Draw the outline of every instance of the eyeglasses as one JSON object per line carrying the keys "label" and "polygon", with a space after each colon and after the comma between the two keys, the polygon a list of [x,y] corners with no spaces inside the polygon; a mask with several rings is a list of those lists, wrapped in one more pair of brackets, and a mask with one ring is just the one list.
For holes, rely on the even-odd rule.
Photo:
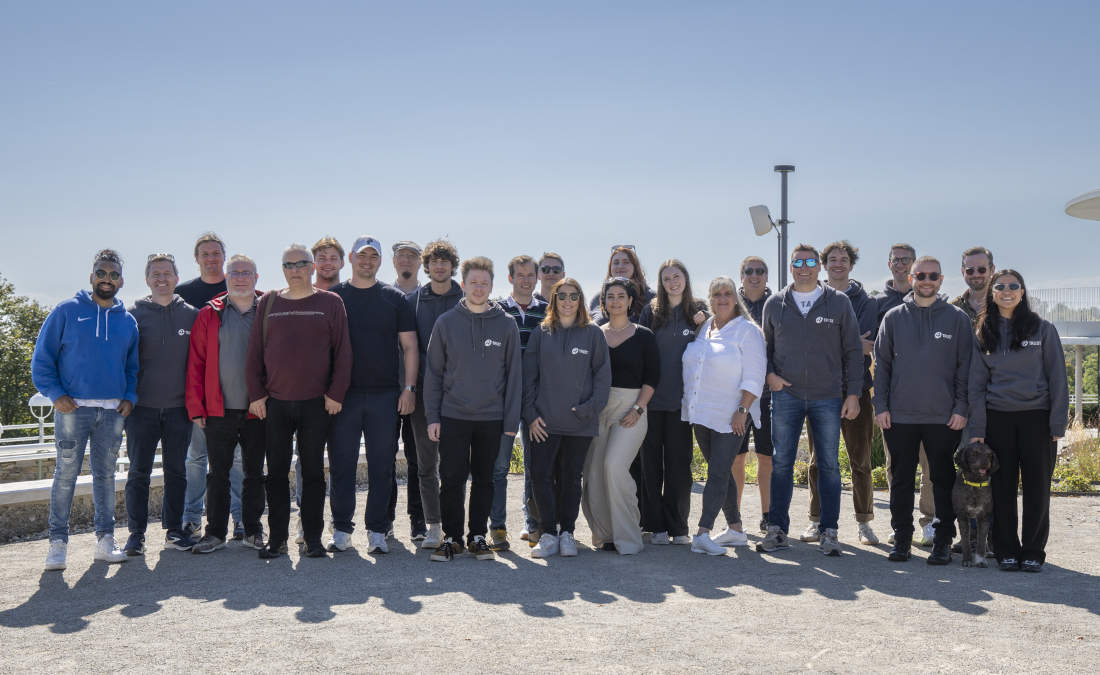
{"label": "eyeglasses", "polygon": [[963,270],[967,276],[972,276],[976,274],[983,274],[981,275],[987,274],[988,268],[984,266],[979,267],[967,267]]}
{"label": "eyeglasses", "polygon": [[580,294],[577,292],[558,292],[556,295],[558,301],[571,301],[575,302],[580,300]]}
{"label": "eyeglasses", "polygon": [[796,259],[791,262],[792,266],[796,268],[801,268],[804,266],[812,268],[816,267],[818,263],[817,259],[813,258],[807,258],[803,259]]}
{"label": "eyeglasses", "polygon": [[920,281],[925,281],[926,279],[932,281],[938,281],[941,277],[941,273],[937,272],[931,272],[929,273],[921,272],[911,276]]}
{"label": "eyeglasses", "polygon": [[227,276],[232,279],[245,279],[253,277],[253,272],[249,270],[234,270],[227,272]]}
{"label": "eyeglasses", "polygon": [[890,264],[911,264],[913,261],[913,257],[890,257]]}
{"label": "eyeglasses", "polygon": [[1005,291],[1003,290],[1017,291],[1022,288],[1021,284],[1013,282],[1014,283],[1000,283],[994,284],[992,288],[997,291]]}
{"label": "eyeglasses", "polygon": [[100,280],[105,279],[109,277],[111,281],[117,281],[121,278],[121,274],[117,271],[111,271],[109,272],[103,269],[96,269],[95,272],[95,277]]}
{"label": "eyeglasses", "polygon": [[287,261],[282,263],[283,268],[287,270],[296,269],[300,269],[312,265],[311,261],[307,260],[301,260],[297,261]]}
{"label": "eyeglasses", "polygon": [[767,274],[767,270],[764,268],[745,268],[742,272],[742,276],[751,276],[755,275],[759,276],[763,276]]}
{"label": "eyeglasses", "polygon": [[540,267],[541,273],[546,274],[561,274],[563,271],[563,267],[555,265],[544,265]]}
{"label": "eyeglasses", "polygon": [[620,248],[625,248],[635,252],[636,248],[634,244],[616,244],[611,247],[612,252]]}

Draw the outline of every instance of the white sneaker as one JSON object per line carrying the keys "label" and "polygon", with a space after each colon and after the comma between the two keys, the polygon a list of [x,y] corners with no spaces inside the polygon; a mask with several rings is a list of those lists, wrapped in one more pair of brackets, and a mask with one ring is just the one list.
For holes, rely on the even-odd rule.
{"label": "white sneaker", "polygon": [[895,534],[892,530],[890,534],[888,537],[888,543],[890,544],[894,544],[895,542]]}
{"label": "white sneaker", "polygon": [[559,552],[562,557],[574,557],[578,555],[578,552],[575,540],[571,532],[563,532],[558,538]]}
{"label": "white sneaker", "polygon": [[878,537],[876,536],[869,523],[863,522],[858,525],[859,542],[864,545],[876,545],[880,543]]}
{"label": "white sneaker", "polygon": [[818,522],[811,521],[805,531],[799,536],[799,540],[806,542],[815,542],[819,541],[820,537],[819,529],[820,523]]}
{"label": "white sneaker", "polygon": [[691,542],[691,537],[687,535],[678,535],[673,537],[671,541],[672,545],[689,545]]}
{"label": "white sneaker", "polygon": [[368,553],[378,553],[385,554],[389,552],[389,549],[386,540],[385,533],[368,531]]}
{"label": "white sneaker", "polygon": [[922,527],[922,537],[918,544],[927,547],[932,545],[934,540],[935,530],[933,523],[928,523]]}
{"label": "white sneaker", "polygon": [[98,539],[93,556],[94,560],[112,563],[119,563],[125,561],[127,557],[124,552],[115,545],[113,534],[105,534]]}
{"label": "white sneaker", "polygon": [[523,541],[529,541],[530,532],[528,528],[524,527],[520,532],[519,538]]}
{"label": "white sneaker", "polygon": [[667,532],[658,532],[652,534],[650,538],[650,544],[655,545],[670,545],[670,540],[669,536]]}
{"label": "white sneaker", "polygon": [[748,542],[747,535],[743,532],[736,531],[731,528],[727,528],[723,533],[711,539],[715,544],[722,546],[747,546]]}
{"label": "white sneaker", "polygon": [[537,545],[532,549],[531,554],[533,558],[547,558],[559,553],[559,546],[558,537],[548,533],[543,533],[540,538]]}
{"label": "white sneaker", "polygon": [[304,544],[305,542],[304,529],[302,523],[301,516],[297,520],[297,528],[296,535],[294,540],[296,544]]}
{"label": "white sneaker", "polygon": [[438,523],[429,525],[427,533],[425,537],[420,543],[420,548],[432,550],[440,547],[443,537],[441,524]]}
{"label": "white sneaker", "polygon": [[49,542],[49,548],[45,564],[45,570],[63,570],[66,568],[67,544],[64,540],[56,539]]}
{"label": "white sneaker", "polygon": [[342,552],[347,550],[351,545],[352,534],[335,529],[326,547],[329,552]]}
{"label": "white sneaker", "polygon": [[695,553],[703,553],[713,556],[721,556],[726,554],[725,549],[714,541],[707,533],[695,535],[693,538],[690,550]]}
{"label": "white sneaker", "polygon": [[830,528],[825,530],[821,534],[819,546],[819,550],[826,556],[837,556],[841,555],[841,551],[838,539],[838,533],[836,529]]}

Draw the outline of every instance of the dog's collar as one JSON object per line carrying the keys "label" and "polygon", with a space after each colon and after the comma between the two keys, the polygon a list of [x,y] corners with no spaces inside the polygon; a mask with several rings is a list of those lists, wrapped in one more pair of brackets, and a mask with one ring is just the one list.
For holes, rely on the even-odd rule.
{"label": "dog's collar", "polygon": [[968,480],[963,476],[963,481],[966,485],[974,487],[985,487],[990,485],[990,482],[988,480],[983,482],[975,482]]}

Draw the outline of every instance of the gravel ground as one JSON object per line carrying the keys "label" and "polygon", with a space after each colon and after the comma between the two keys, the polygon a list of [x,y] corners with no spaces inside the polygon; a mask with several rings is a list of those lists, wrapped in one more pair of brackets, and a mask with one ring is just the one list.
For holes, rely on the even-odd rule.
{"label": "gravel ground", "polygon": [[[1096,672],[1100,651],[1100,497],[1054,498],[1048,563],[1039,575],[960,567],[929,567],[923,549],[907,564],[886,561],[889,514],[884,491],[877,494],[875,527],[885,544],[872,548],[857,544],[849,492],[842,503],[842,557],[826,558],[813,545],[798,543],[788,552],[768,556],[743,547],[722,558],[694,555],[681,546],[648,547],[640,556],[620,556],[584,548],[576,559],[533,560],[524,542],[490,563],[464,556],[451,563],[434,563],[411,547],[403,518],[388,556],[375,556],[352,550],[327,559],[300,559],[296,553],[268,563],[237,544],[203,557],[153,547],[145,556],[114,566],[91,562],[94,534],[73,535],[69,549],[69,568],[63,573],[41,571],[48,542],[40,540],[0,545],[3,574],[0,615],[3,672],[144,670],[421,671],[432,669],[612,670],[853,671],[979,672],[1022,671]],[[521,477],[509,481],[509,522],[518,532]],[[792,531],[803,530],[809,491],[795,489]],[[758,495],[750,485],[744,500],[747,523],[759,521]],[[578,541],[589,542],[583,516],[578,523]],[[163,531],[151,524],[148,540],[159,543]],[[701,486],[696,485],[692,514],[699,514]]]}

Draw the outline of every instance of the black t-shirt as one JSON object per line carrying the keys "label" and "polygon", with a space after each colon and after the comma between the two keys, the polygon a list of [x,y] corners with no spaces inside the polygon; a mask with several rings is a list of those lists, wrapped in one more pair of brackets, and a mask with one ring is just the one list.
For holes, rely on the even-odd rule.
{"label": "black t-shirt", "polygon": [[660,379],[660,356],[655,335],[649,328],[637,326],[635,333],[620,345],[609,350],[612,375],[611,387],[637,389],[644,385],[656,388]]}
{"label": "black t-shirt", "polygon": [[211,284],[204,282],[200,277],[193,279],[177,285],[175,292],[189,304],[201,310],[212,298],[227,291],[226,280]]}
{"label": "black t-shirt", "polygon": [[330,290],[342,298],[346,311],[353,358],[350,392],[391,391],[398,387],[400,354],[398,334],[402,332],[416,332],[415,316],[403,293],[391,286],[380,282],[366,289],[355,288],[348,280],[333,286]]}

